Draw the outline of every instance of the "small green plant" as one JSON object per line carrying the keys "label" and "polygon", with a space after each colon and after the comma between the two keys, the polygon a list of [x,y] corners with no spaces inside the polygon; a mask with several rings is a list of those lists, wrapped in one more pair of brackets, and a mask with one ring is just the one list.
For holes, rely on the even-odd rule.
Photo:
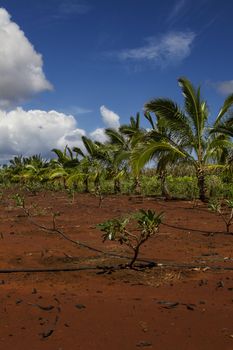
{"label": "small green plant", "polygon": [[15,205],[18,207],[22,208],[26,216],[29,216],[29,210],[27,207],[26,209],[25,200],[24,196],[23,196],[18,193],[16,193],[16,194],[12,196],[12,198],[15,202]]}
{"label": "small green plant", "polygon": [[75,190],[72,186],[71,188],[67,188],[66,191],[67,195],[70,200],[70,203],[73,204],[74,204],[75,200]]}
{"label": "small green plant", "polygon": [[145,242],[159,231],[159,227],[162,221],[162,217],[163,213],[156,214],[154,211],[141,209],[140,211],[130,216],[122,218],[118,218],[106,221],[97,225],[97,226],[103,233],[102,237],[104,242],[108,240],[116,241],[129,247],[133,252],[133,257],[128,265],[131,269],[138,256],[140,248]]}
{"label": "small green plant", "polygon": [[209,203],[209,209],[214,212],[218,214],[222,219],[225,224],[227,233],[230,233],[230,226],[232,225],[233,221],[233,200],[228,200],[222,201],[218,200],[214,200],[210,202]]}
{"label": "small green plant", "polygon": [[29,193],[30,191],[31,196],[36,196],[38,192],[40,192],[42,188],[42,183],[38,181],[29,181],[25,184],[25,188]]}
{"label": "small green plant", "polygon": [[25,200],[23,196],[18,193],[14,194],[16,195],[12,195],[12,199],[15,201],[15,205],[18,207],[23,207],[24,209],[25,205]]}
{"label": "small green plant", "polygon": [[96,198],[97,196],[99,200],[98,205],[99,209],[100,208],[102,207],[102,203],[104,199],[104,194],[103,196],[102,190],[100,184],[98,184],[95,189],[95,193],[94,191]]}

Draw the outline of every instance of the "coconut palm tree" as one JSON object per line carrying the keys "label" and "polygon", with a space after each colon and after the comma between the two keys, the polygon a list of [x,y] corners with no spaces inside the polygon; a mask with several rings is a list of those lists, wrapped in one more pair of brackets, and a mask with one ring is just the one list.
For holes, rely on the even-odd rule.
{"label": "coconut palm tree", "polygon": [[[184,97],[184,109],[182,109],[172,100],[168,98],[157,98],[152,100],[145,104],[145,111],[155,113],[157,121],[161,122],[166,132],[161,132],[158,128],[147,134],[144,142],[140,142],[133,156],[135,167],[138,169],[151,159],[167,155],[165,156],[171,161],[184,161],[190,163],[195,169],[198,182],[199,192],[199,197],[202,201],[206,201],[206,190],[205,177],[208,167],[213,159],[212,157],[215,151],[225,145],[226,139],[224,138],[216,140],[215,136],[210,134],[211,129],[209,125],[209,112],[206,101],[201,98],[200,87],[195,88],[189,80],[181,77],[178,81]],[[213,125],[216,129],[221,124],[230,108],[233,104],[233,93],[226,98],[222,107],[219,112]]]}
{"label": "coconut palm tree", "polygon": [[97,193],[99,191],[100,187],[100,180],[104,175],[103,154],[103,149],[102,151],[103,144],[99,142],[95,141],[93,141],[85,136],[83,136],[82,139],[83,143],[85,147],[85,152],[83,153],[83,157],[80,163],[79,167],[84,175],[84,180],[85,192],[88,192],[89,190],[88,186],[90,182],[94,183],[95,192]]}
{"label": "coconut palm tree", "polygon": [[52,149],[52,152],[56,154],[57,158],[52,160],[55,165],[59,165],[63,167],[64,168],[71,168],[75,167],[80,164],[79,163],[78,155],[84,156],[80,148],[75,147],[74,152],[77,154],[75,155],[74,155],[71,149],[66,145],[63,151],[59,150],[61,149],[55,149],[57,148]]}
{"label": "coconut palm tree", "polygon": [[[131,123],[120,126],[119,131],[124,135],[127,137],[127,141],[129,152],[130,150],[129,156],[140,140],[146,133],[146,129],[142,128],[140,115],[141,114],[137,113],[135,119],[132,115],[130,118],[130,122]],[[137,194],[141,194],[140,172],[134,174],[134,192]],[[128,156],[130,165],[132,168],[131,160]],[[148,118],[147,119],[150,121]]]}
{"label": "coconut palm tree", "polygon": [[175,149],[173,145],[169,145],[167,141],[171,139],[172,135],[170,129],[165,125],[164,120],[158,117],[156,123],[154,123],[152,117],[148,111],[144,115],[149,122],[151,126],[151,130],[144,134],[137,144],[133,150],[131,155],[133,167],[133,172],[138,173],[145,163],[149,161],[153,158],[156,162],[156,170],[161,186],[161,195],[167,199],[171,199],[170,193],[169,193],[166,180],[167,176],[167,167],[171,168],[175,161],[177,164],[177,161],[181,162],[183,153]]}
{"label": "coconut palm tree", "polygon": [[223,168],[224,173],[228,176],[228,175],[232,176],[233,170],[233,149],[231,139],[232,141],[233,133],[233,111],[228,112],[230,113],[226,113],[226,116],[221,120],[214,124],[210,131],[210,134],[214,135],[215,139],[218,140],[223,140],[224,138],[225,145],[219,149],[216,153],[216,157],[219,161],[219,163],[224,165]]}
{"label": "coconut palm tree", "polygon": [[[146,133],[145,129],[141,127],[141,122],[140,115],[138,112],[135,117],[131,116],[129,124],[124,124],[120,126],[119,130],[109,128],[105,130],[106,135],[108,136],[109,140],[108,144],[113,146],[115,149],[113,160],[113,168],[114,166],[116,171],[118,169],[119,174],[127,173],[126,171],[132,168],[131,159],[131,155],[132,151],[137,144],[141,137]],[[133,190],[136,194],[140,194],[141,192],[140,176],[140,172],[134,174],[134,181]],[[116,177],[116,183],[118,180]],[[122,173],[122,168],[124,170]]]}
{"label": "coconut palm tree", "polygon": [[57,158],[51,160],[50,165],[49,180],[52,181],[59,182],[63,183],[63,187],[66,189],[69,187],[73,187],[75,188],[77,184],[80,180],[81,176],[78,168],[80,164],[80,160],[78,157],[79,155],[83,156],[82,150],[76,147],[73,154],[72,149],[66,145],[63,151],[56,148],[52,149],[52,152],[56,154]]}
{"label": "coconut palm tree", "polygon": [[14,181],[18,181],[23,183],[28,182],[34,182],[32,181],[38,182],[38,183],[46,180],[46,173],[49,166],[49,162],[47,160],[43,159],[41,155],[40,154],[36,154],[28,157],[17,156],[10,160],[10,164],[8,167],[8,173],[10,178]]}
{"label": "coconut palm tree", "polygon": [[107,177],[112,178],[114,182],[114,193],[117,193],[121,191],[121,179],[126,175],[129,170],[128,162],[130,155],[130,149],[128,140],[126,136],[119,130],[111,128],[106,128],[105,132],[108,137],[108,142],[104,145],[105,151],[105,160],[107,175]]}

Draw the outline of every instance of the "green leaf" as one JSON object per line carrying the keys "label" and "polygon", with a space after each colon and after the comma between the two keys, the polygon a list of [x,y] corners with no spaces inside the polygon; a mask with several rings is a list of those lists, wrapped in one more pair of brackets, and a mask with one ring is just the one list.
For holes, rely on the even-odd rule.
{"label": "green leaf", "polygon": [[216,120],[214,124],[214,128],[215,126],[216,128],[222,119],[232,106],[233,104],[233,94],[230,94],[225,100],[223,105],[218,114]]}

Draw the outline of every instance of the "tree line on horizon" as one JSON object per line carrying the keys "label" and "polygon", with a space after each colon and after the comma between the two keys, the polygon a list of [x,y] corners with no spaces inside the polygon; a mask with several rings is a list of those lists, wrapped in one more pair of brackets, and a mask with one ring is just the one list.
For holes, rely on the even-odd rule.
{"label": "tree line on horizon", "polygon": [[196,88],[188,79],[183,77],[178,80],[184,99],[183,109],[174,101],[168,98],[155,98],[145,104],[145,110],[144,117],[148,124],[148,128],[142,127],[139,113],[134,117],[130,117],[129,123],[120,126],[118,130],[107,127],[105,131],[109,141],[102,143],[83,136],[84,151],[78,147],[70,148],[66,146],[64,150],[52,149],[57,158],[46,161],[39,154],[26,158],[19,156],[13,158],[7,166],[3,167],[2,173],[12,181],[22,183],[36,181],[42,182],[51,181],[57,181],[62,182],[65,188],[76,188],[80,182],[84,187],[84,191],[89,191],[90,182],[94,183],[94,188],[98,191],[102,178],[112,180],[114,184],[114,193],[121,192],[121,181],[128,173],[134,178],[133,192],[139,194],[141,190],[140,177],[143,170],[148,163],[153,160],[156,168],[156,172],[161,182],[162,195],[168,198],[169,194],[166,185],[166,177],[169,169],[180,167],[196,176],[200,200],[207,201],[206,174],[215,173],[220,174],[224,172],[231,175],[233,156],[232,148],[233,124],[233,94],[228,95],[214,121],[210,124],[209,111],[206,101],[202,99],[200,86]]}

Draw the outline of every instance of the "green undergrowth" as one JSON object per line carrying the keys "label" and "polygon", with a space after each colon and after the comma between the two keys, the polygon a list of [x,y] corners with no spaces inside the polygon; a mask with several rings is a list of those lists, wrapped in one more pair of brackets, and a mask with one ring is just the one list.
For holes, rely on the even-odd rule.
{"label": "green undergrowth", "polygon": [[[0,177],[0,190],[19,188],[26,191],[32,195],[40,192],[41,191],[65,191],[69,197],[73,193],[83,193],[85,190],[84,186],[81,182],[75,187],[65,189],[63,184],[58,182],[41,182],[36,180],[25,182],[12,182],[5,178]],[[171,198],[193,200],[198,198],[198,188],[196,176],[176,176],[168,175],[166,179],[167,188],[171,197]],[[207,194],[208,198],[224,198],[229,199],[233,198],[233,183],[228,179],[224,179],[223,177],[215,175],[207,175],[206,180]],[[151,174],[147,175],[143,174],[140,178],[141,188],[141,194],[145,196],[154,196],[161,197],[161,183],[159,178],[157,175]],[[119,194],[132,195],[134,186],[134,177],[129,176],[121,181],[121,190]],[[114,190],[113,181],[109,180],[101,180],[99,188],[101,194],[105,195],[114,194]],[[88,187],[89,193],[96,194],[95,188],[94,184],[90,182]]]}

